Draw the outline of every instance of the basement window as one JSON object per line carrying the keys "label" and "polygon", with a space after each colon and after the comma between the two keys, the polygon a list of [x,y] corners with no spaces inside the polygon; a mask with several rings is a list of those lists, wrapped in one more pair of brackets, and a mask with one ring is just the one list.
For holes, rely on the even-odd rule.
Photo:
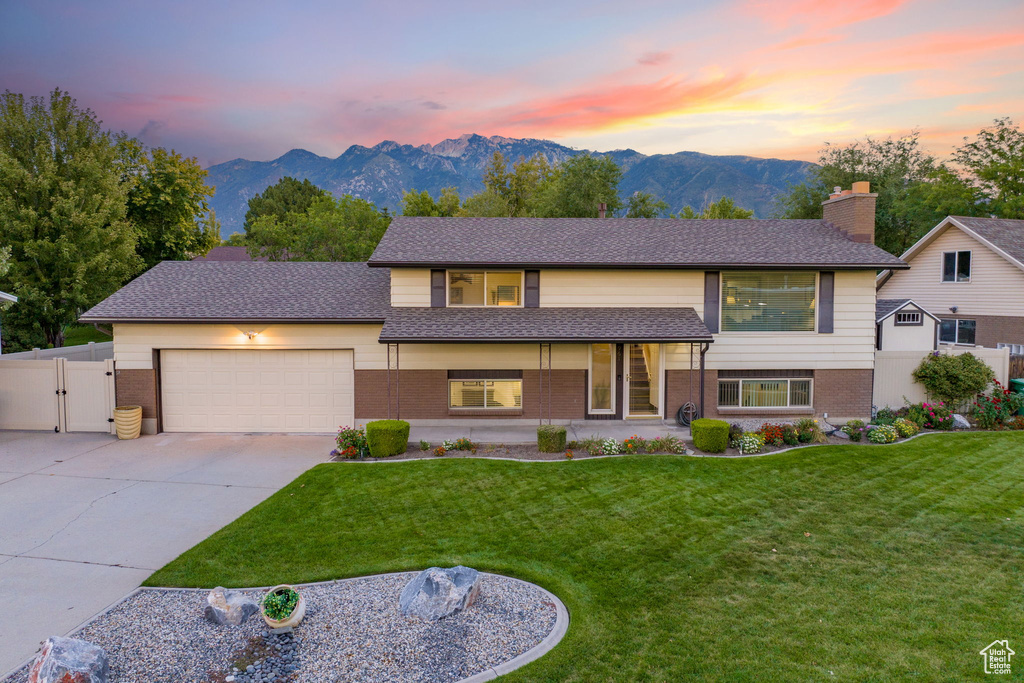
{"label": "basement window", "polygon": [[770,379],[731,379],[718,381],[718,406],[726,408],[806,408],[811,406],[811,389],[812,381],[808,379],[795,379],[774,378]]}

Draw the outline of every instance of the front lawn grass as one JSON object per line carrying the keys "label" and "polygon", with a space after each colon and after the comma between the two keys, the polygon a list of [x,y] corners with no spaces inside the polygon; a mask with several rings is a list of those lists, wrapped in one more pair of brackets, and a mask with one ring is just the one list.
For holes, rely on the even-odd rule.
{"label": "front lawn grass", "polygon": [[460,564],[530,580],[556,593],[568,606],[572,620],[567,636],[550,654],[508,676],[508,681],[851,680],[983,680],[980,650],[995,639],[1010,638],[1010,647],[1024,652],[1024,432],[926,436],[894,446],[827,446],[747,459],[640,456],[595,460],[526,463],[459,459],[401,463],[320,465],[150,577],[149,586],[257,586]]}

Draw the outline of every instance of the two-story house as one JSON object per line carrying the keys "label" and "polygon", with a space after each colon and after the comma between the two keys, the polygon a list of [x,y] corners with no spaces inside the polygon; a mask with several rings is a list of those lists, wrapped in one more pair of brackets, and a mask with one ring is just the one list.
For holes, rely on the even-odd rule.
{"label": "two-story house", "polygon": [[946,218],[911,247],[900,258],[912,267],[902,271],[884,270],[877,279],[879,299],[911,299],[939,318],[939,344],[984,346],[1015,345],[1015,352],[1024,352],[1024,220],[1017,220],[952,216]]}
{"label": "two-story house", "polygon": [[878,269],[902,269],[906,264],[873,245],[875,196],[861,183],[824,203],[824,220],[691,220],[396,217],[368,263],[291,263],[164,262],[83,315],[83,322],[113,324],[117,402],[143,405],[147,431],[333,431],[337,426],[391,416],[422,423],[458,420],[669,420],[687,403],[707,417],[825,415],[843,419],[870,415],[875,341],[875,275]]}

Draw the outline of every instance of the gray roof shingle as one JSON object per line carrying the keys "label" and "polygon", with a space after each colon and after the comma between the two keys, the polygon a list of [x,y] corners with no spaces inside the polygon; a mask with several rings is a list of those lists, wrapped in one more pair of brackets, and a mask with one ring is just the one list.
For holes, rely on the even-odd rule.
{"label": "gray roof shingle", "polygon": [[141,321],[252,321],[381,322],[390,308],[390,271],[367,268],[366,263],[324,262],[240,262],[218,261],[166,261],[158,264],[82,315],[79,320],[89,323]]}
{"label": "gray roof shingle", "polygon": [[800,267],[855,268],[907,268],[904,262],[872,244],[853,242],[830,224],[820,220],[774,219],[721,220],[529,218],[467,218],[395,217],[368,263],[373,266],[532,266],[660,268]]}
{"label": "gray roof shingle", "polygon": [[713,341],[712,336],[693,308],[578,308],[454,307],[442,308],[399,307],[391,309],[384,323],[380,338],[380,342],[586,342],[660,342]]}
{"label": "gray roof shingle", "polygon": [[952,216],[955,220],[963,225],[1008,254],[1020,263],[1024,263],[1024,220],[989,218],[979,218]]}
{"label": "gray roof shingle", "polygon": [[906,298],[904,299],[876,299],[876,322],[881,321],[893,312],[897,310],[911,300]]}

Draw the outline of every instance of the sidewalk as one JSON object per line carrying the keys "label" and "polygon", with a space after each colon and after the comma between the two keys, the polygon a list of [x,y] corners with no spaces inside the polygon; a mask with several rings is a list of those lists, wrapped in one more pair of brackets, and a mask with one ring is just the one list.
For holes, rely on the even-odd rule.
{"label": "sidewalk", "polygon": [[[520,425],[488,425],[474,426],[463,423],[449,426],[429,426],[411,425],[409,441],[415,443],[422,440],[439,445],[443,440],[467,437],[476,443],[525,444],[536,443],[538,422]],[[671,423],[640,421],[608,421],[588,420],[584,421],[574,421],[566,425],[567,441],[577,441],[593,436],[612,438],[620,441],[637,434],[646,439],[668,435],[689,439],[690,430]]]}

